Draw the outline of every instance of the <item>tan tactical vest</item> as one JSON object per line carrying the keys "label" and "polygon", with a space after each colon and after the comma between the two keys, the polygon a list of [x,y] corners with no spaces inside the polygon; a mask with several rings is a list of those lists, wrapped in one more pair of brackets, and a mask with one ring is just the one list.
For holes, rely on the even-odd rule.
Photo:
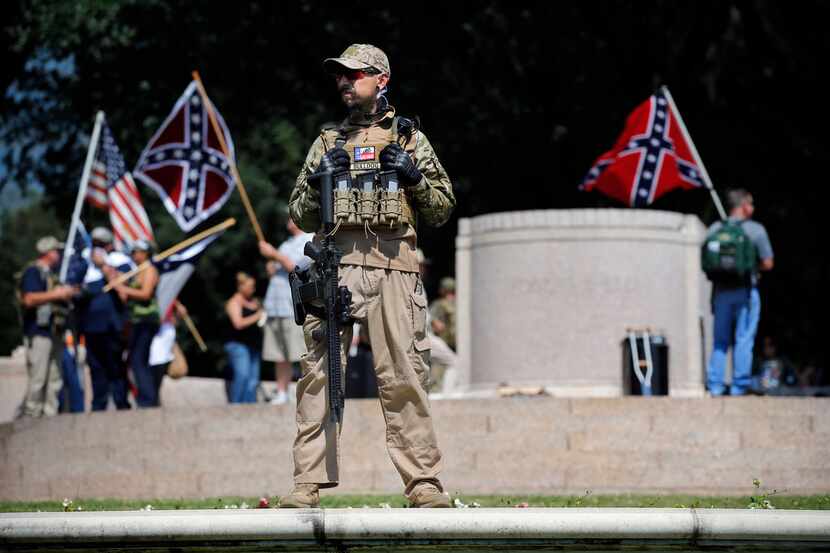
{"label": "tan tactical vest", "polygon": [[[69,307],[67,302],[48,302],[34,308],[36,311],[36,319],[38,326],[45,326],[50,325],[53,332],[57,334],[62,331],[65,326]],[[47,284],[46,291],[52,291],[58,284],[58,280],[57,276],[49,270],[44,268],[35,260],[28,263],[18,272],[13,275],[16,281],[15,290],[15,301],[21,326],[23,323],[23,313],[25,309],[23,305],[22,278],[24,273],[31,267],[35,267],[39,272]]]}
{"label": "tan tactical vest", "polygon": [[393,172],[382,172],[379,160],[380,153],[387,145],[397,142],[413,157],[417,140],[417,132],[408,137],[398,135],[398,117],[394,117],[388,129],[376,124],[366,127],[324,129],[320,134],[326,152],[338,146],[346,149],[351,161],[350,173],[351,183],[346,179],[335,179],[333,211],[336,225],[344,229],[381,227],[391,229],[407,224],[416,227],[416,215],[411,200]]}

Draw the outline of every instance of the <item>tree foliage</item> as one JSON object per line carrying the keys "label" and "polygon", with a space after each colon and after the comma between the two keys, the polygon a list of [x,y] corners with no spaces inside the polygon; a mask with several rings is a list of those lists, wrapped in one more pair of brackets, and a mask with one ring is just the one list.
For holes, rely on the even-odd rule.
{"label": "tree foliage", "polygon": [[[454,182],[460,204],[452,221],[441,229],[421,229],[422,245],[433,260],[435,278],[452,271],[456,219],[501,210],[611,206],[611,201],[575,189],[594,158],[612,144],[628,112],[661,84],[669,85],[717,187],[740,185],[753,190],[758,208],[755,216],[768,226],[776,251],[777,270],[766,280],[762,332],[773,334],[797,355],[827,361],[817,328],[819,303],[790,301],[793,288],[817,293],[828,270],[828,258],[817,244],[812,222],[820,216],[819,188],[814,183],[828,151],[822,92],[817,86],[830,39],[822,27],[829,9],[817,0],[788,4],[764,0],[679,3],[666,0],[507,4],[498,1],[388,5],[362,1],[347,3],[253,1],[236,4],[184,1],[17,0],[4,27],[6,72],[0,84],[7,87],[0,130],[0,164],[5,183],[44,188],[47,204],[64,224],[69,217],[94,112],[103,108],[124,154],[131,164],[197,69],[234,135],[242,173],[269,239],[281,240],[284,205],[302,157],[322,123],[343,117],[332,82],[321,70],[321,59],[337,54],[353,41],[380,44],[390,56],[392,71],[390,99],[400,113],[418,116]],[[237,215],[241,223],[212,249],[184,296],[195,303],[197,319],[206,327],[216,320],[236,269],[262,270],[237,197],[224,212]],[[716,216],[706,192],[671,193],[653,207],[695,213],[708,222]],[[149,190],[142,189],[163,246],[182,237]]]}
{"label": "tree foliage", "polygon": [[61,236],[65,230],[55,216],[53,210],[44,207],[40,201],[0,217],[0,299],[0,324],[3,329],[0,333],[0,355],[7,355],[16,347],[22,343],[22,330],[19,320],[21,314],[16,298],[15,287],[18,282],[21,269],[37,257],[35,246],[38,239],[46,235]]}

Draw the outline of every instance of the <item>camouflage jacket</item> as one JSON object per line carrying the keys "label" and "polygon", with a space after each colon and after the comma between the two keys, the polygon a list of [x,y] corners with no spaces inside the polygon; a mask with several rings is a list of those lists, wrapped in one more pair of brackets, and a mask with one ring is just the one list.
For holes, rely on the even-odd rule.
{"label": "camouflage jacket", "polygon": [[431,319],[439,321],[443,324],[443,330],[435,334],[444,340],[451,349],[456,350],[456,304],[454,299],[443,297],[433,302],[429,308]]}
{"label": "camouflage jacket", "polygon": [[[398,228],[392,229],[380,227],[374,228],[371,235],[361,230],[339,230],[335,236],[336,243],[344,253],[341,263],[417,272],[418,264],[415,252],[417,238],[415,230],[411,225],[402,225]],[[414,157],[416,165],[423,175],[422,180],[411,189],[412,208],[417,212],[419,221],[431,226],[442,226],[449,218],[456,203],[450,180],[426,136],[419,130],[413,138],[415,142]],[[316,169],[327,147],[332,148],[334,144],[325,144],[321,134],[313,143],[298,176],[289,201],[289,211],[292,218],[300,228],[308,232],[319,232],[321,223],[320,216],[319,192],[309,185],[307,179]],[[350,117],[336,127],[347,136],[354,136],[360,133],[370,133],[373,127],[390,128],[394,119],[394,108],[374,120],[360,120]]]}

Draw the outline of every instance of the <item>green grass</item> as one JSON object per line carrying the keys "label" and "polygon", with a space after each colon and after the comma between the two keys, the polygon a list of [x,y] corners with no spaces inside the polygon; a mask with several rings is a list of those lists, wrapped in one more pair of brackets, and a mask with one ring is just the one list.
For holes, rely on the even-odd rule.
{"label": "green grass", "polygon": [[[595,495],[588,493],[582,496],[554,496],[452,495],[468,506],[493,507],[514,507],[519,506],[540,507],[630,507],[653,508],[725,508],[744,509],[754,505],[763,505],[765,500],[776,509],[830,509],[830,495],[808,496],[792,496],[757,492],[756,496],[709,497],[678,495],[657,496],[637,495]],[[143,500],[91,499],[75,500],[65,508],[62,501],[18,502],[0,502],[0,512],[62,511],[67,510],[96,511],[138,510],[150,505],[153,510],[242,508],[254,508],[259,504],[259,498],[245,497],[226,497],[205,499],[165,499]],[[322,506],[328,508],[362,507],[366,506],[378,508],[387,505],[394,507],[406,507],[406,501],[401,495],[327,495],[322,495]],[[278,498],[272,496],[269,503],[276,505]]]}

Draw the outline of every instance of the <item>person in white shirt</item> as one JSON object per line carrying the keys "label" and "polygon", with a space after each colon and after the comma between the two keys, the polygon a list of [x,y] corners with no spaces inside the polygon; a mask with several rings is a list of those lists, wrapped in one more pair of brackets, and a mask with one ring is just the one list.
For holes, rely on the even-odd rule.
{"label": "person in white shirt", "polygon": [[264,338],[262,356],[265,361],[276,362],[277,393],[271,400],[271,404],[283,404],[289,400],[287,392],[292,374],[292,363],[299,362],[301,356],[306,350],[302,327],[295,324],[288,274],[302,261],[311,262],[304,254],[305,244],[313,238],[313,234],[302,232],[289,217],[286,227],[291,236],[281,244],[278,249],[265,241],[259,242],[260,253],[269,260],[267,266],[270,279],[264,302],[267,318],[264,330]]}

